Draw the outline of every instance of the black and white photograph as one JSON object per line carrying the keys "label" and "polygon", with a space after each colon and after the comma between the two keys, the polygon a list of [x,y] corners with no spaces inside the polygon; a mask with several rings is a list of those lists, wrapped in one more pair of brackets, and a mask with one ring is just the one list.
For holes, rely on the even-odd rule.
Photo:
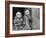
{"label": "black and white photograph", "polygon": [[[39,16],[40,12],[40,8],[28,8],[18,7],[14,7],[12,8],[13,10],[13,19],[12,17],[13,21],[12,19],[13,22],[12,29],[16,31],[25,30],[40,30],[40,17]],[[34,21],[34,22],[33,23],[33,21]]]}
{"label": "black and white photograph", "polygon": [[17,31],[22,30],[32,30],[32,19],[31,8],[30,9],[26,8],[13,7],[13,30],[19,30]]}

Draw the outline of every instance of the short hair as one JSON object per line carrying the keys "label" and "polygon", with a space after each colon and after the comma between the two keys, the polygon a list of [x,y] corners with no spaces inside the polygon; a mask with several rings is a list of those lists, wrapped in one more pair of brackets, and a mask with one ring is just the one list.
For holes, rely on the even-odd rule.
{"label": "short hair", "polygon": [[32,15],[31,10],[31,8],[25,8],[24,13],[27,9],[28,11],[29,9],[30,15]]}
{"label": "short hair", "polygon": [[17,16],[17,14],[21,14],[22,13],[18,11],[16,14]]}

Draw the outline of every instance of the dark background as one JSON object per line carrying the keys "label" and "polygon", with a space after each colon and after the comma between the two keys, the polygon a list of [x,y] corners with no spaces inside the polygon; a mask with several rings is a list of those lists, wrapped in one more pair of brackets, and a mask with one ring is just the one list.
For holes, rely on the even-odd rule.
{"label": "dark background", "polygon": [[21,12],[21,13],[23,17],[25,8],[15,7],[13,7],[13,17],[17,15],[16,14],[18,11]]}

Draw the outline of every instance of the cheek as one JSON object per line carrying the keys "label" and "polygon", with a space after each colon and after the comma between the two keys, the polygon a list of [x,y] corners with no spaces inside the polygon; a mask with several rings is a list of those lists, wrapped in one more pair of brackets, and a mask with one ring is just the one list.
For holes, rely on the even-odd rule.
{"label": "cheek", "polygon": [[18,15],[18,17],[21,17],[21,15]]}
{"label": "cheek", "polygon": [[29,14],[29,12],[25,12],[25,14]]}
{"label": "cheek", "polygon": [[28,15],[30,12],[27,12]]}

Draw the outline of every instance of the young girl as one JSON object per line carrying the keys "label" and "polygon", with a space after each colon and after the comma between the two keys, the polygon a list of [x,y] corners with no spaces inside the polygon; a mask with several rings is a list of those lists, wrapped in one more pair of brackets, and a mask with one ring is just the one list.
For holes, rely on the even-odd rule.
{"label": "young girl", "polygon": [[24,15],[24,21],[25,25],[24,30],[31,30],[31,22],[32,20],[30,15],[30,11],[27,9],[26,8]]}
{"label": "young girl", "polygon": [[15,18],[14,19],[14,23],[15,27],[14,25],[15,30],[22,30],[22,25],[23,21],[22,16],[20,12],[17,12]]}

